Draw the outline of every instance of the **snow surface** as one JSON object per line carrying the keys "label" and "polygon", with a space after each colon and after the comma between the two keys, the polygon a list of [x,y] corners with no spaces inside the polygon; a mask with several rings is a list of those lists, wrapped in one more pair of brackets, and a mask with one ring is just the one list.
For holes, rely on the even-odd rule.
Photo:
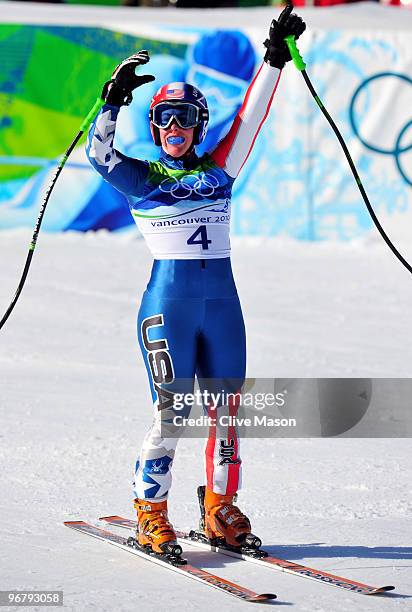
{"label": "snow surface", "polygon": [[[0,335],[1,481],[1,589],[64,589],[65,611],[131,611],[208,610],[214,607],[228,612],[252,606],[65,528],[62,521],[80,518],[93,521],[100,515],[118,513],[131,517],[132,468],[144,434],[152,419],[147,379],[136,340],[135,319],[141,294],[150,274],[150,255],[134,231],[125,234],[41,235],[27,284],[16,308]],[[280,603],[295,611],[321,612],[404,610],[410,605],[412,556],[411,529],[411,447],[409,439],[341,439],[243,440],[244,486],[238,503],[251,518],[254,528],[274,554],[365,582],[397,585],[396,595],[370,598],[190,548],[187,559],[257,591],[276,591]],[[248,330],[248,375],[274,377],[411,377],[412,354],[410,305],[412,300],[412,279],[380,241],[374,237],[355,244],[307,244],[285,240],[233,240],[233,263]],[[170,497],[171,517],[177,527],[193,527],[197,520],[196,486],[203,481],[203,453],[201,440],[181,440],[174,466],[174,486]],[[0,315],[7,308],[20,276],[31,234],[20,230],[0,233]]]}

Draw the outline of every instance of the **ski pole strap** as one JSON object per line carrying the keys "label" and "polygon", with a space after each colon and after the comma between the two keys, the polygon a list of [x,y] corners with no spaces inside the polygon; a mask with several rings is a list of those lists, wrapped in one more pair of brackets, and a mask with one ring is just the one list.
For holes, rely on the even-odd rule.
{"label": "ski pole strap", "polygon": [[297,47],[296,41],[294,35],[289,35],[285,37],[285,41],[289,49],[293,61],[296,68],[300,71],[305,70],[306,64],[303,59]]}
{"label": "ski pole strap", "polygon": [[94,105],[82,123],[80,127],[80,132],[85,132],[88,128],[89,126],[92,122],[96,114],[98,113],[105,103],[103,99],[99,97],[96,101]]}

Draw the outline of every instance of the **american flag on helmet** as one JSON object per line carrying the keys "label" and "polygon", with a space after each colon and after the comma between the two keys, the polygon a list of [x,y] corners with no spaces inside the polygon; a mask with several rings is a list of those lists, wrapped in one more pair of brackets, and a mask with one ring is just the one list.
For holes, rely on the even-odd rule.
{"label": "american flag on helmet", "polygon": [[184,98],[184,89],[178,88],[171,88],[169,87],[166,92],[166,93],[169,98],[173,98],[182,99]]}

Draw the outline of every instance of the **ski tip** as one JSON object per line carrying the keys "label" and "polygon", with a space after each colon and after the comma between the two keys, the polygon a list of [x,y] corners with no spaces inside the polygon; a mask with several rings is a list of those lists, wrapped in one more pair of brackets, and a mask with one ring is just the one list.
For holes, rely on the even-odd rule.
{"label": "ski tip", "polygon": [[99,517],[98,521],[99,520],[104,521],[111,521],[122,520],[122,518],[120,516],[116,515],[111,515],[109,516],[105,516]]}
{"label": "ski tip", "polygon": [[395,588],[395,586],[382,586],[384,587],[379,587],[375,589],[374,589],[368,594],[373,595],[381,594],[394,590]]}
{"label": "ski tip", "polygon": [[70,527],[72,527],[80,525],[85,525],[85,522],[80,520],[81,521],[64,521],[64,525]]}
{"label": "ski tip", "polygon": [[268,601],[273,600],[277,598],[277,595],[272,593],[266,593],[262,594],[259,594],[249,597],[246,599],[248,602],[257,603],[262,603]]}

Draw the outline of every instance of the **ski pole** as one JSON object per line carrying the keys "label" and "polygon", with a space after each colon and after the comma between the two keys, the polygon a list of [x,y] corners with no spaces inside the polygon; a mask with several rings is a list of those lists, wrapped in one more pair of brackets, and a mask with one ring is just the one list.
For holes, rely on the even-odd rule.
{"label": "ski pole", "polygon": [[300,71],[311,93],[320,109],[332,128],[340,143],[365,204],[372,219],[381,236],[393,253],[411,274],[412,272],[412,267],[396,248],[385,232],[378,219],[366,193],[361,180],[346,144],[337,126],[320,99],[311,82],[306,72],[306,65],[297,47],[296,41],[294,35],[285,36],[285,41],[288,46],[295,67]]}
{"label": "ski pole", "polygon": [[101,109],[105,102],[102,98],[98,98],[90,111],[82,123],[78,133],[63,156],[58,166],[46,193],[37,219],[25,264],[21,278],[14,296],[9,306],[0,322],[0,330],[2,329],[14,308],[20,295],[26,280],[30,267],[37,241],[46,207],[57,180],[65,165],[70,155],[78,142],[93,120],[98,111]]}

